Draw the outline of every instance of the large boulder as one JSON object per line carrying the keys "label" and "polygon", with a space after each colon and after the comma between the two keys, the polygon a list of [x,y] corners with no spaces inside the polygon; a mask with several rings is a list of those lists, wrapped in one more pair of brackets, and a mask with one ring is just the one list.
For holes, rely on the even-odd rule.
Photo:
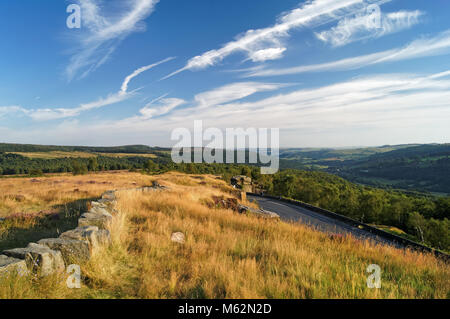
{"label": "large boulder", "polygon": [[60,235],[60,239],[69,239],[85,241],[89,243],[91,249],[94,249],[101,245],[109,244],[111,241],[110,232],[107,230],[101,230],[96,226],[82,226],[84,227],[79,227],[73,230],[68,231]]}
{"label": "large boulder", "polygon": [[96,226],[100,228],[101,229],[106,229],[110,223],[111,223],[113,218],[112,216],[106,209],[97,207],[94,207],[89,210],[89,212],[82,214],[78,221],[78,225],[79,227],[88,226]]}
{"label": "large boulder", "polygon": [[67,265],[73,264],[79,262],[84,262],[89,260],[91,254],[88,241],[82,240],[70,239],[60,238],[51,238],[47,239],[42,239],[37,243],[49,247],[50,249],[60,251],[64,260]]}
{"label": "large boulder", "polygon": [[60,251],[53,250],[46,246],[34,243],[30,243],[26,248],[19,248],[3,251],[4,255],[14,258],[18,259],[25,260],[28,269],[34,273],[42,277],[50,275],[56,273],[60,273],[64,271],[65,267],[64,261],[62,255]]}
{"label": "large boulder", "polygon": [[0,255],[0,277],[5,275],[14,274],[24,275],[28,273],[28,270],[25,261],[23,260],[18,259],[6,256],[7,255]]}

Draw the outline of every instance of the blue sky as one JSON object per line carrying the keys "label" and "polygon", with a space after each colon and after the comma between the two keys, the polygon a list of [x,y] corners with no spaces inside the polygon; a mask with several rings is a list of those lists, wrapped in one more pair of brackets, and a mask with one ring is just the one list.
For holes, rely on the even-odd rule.
{"label": "blue sky", "polygon": [[[170,140],[172,129],[180,127],[192,128],[195,120],[203,120],[205,127],[232,128],[280,128],[281,147],[333,147],[411,143],[449,142],[450,124],[450,3],[446,0],[294,0],[229,0],[225,1],[131,0],[124,1],[76,0],[65,1],[45,0],[2,0],[0,7],[0,142],[76,145],[108,145],[139,144],[170,146],[175,142]],[[68,29],[66,7],[77,3],[81,8],[81,29]]]}

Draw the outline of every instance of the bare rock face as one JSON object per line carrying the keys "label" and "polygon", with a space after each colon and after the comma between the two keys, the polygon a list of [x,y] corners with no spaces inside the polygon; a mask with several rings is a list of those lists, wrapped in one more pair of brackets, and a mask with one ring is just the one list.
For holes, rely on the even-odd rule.
{"label": "bare rock face", "polygon": [[88,226],[96,226],[101,229],[106,229],[110,223],[111,223],[113,218],[112,216],[106,209],[98,207],[93,207],[86,213],[84,213],[78,221],[78,223],[79,227]]}
{"label": "bare rock face", "polygon": [[46,246],[34,243],[30,243],[26,248],[19,248],[8,250],[3,252],[6,256],[19,259],[24,260],[29,270],[37,274],[42,277],[50,275],[56,273],[60,273],[64,271],[65,267],[64,261],[62,255],[60,251],[53,250]]}
{"label": "bare rock face", "polygon": [[26,262],[23,260],[18,259],[6,256],[7,255],[0,255],[0,277],[5,275],[14,274],[24,275],[28,273],[28,268],[27,270]]}
{"label": "bare rock face", "polygon": [[86,241],[88,242],[91,249],[95,249],[102,244],[109,244],[111,240],[110,234],[108,230],[101,230],[96,226],[83,226],[77,228],[73,230],[68,231],[60,235],[60,239],[68,239]]}
{"label": "bare rock face", "polygon": [[42,239],[37,243],[48,247],[53,250],[57,250],[61,252],[64,262],[68,265],[79,262],[84,262],[89,260],[91,254],[88,242],[84,240],[80,240],[59,238],[51,238],[47,239]]}
{"label": "bare rock face", "polygon": [[180,232],[176,232],[171,235],[171,241],[174,242],[181,244],[184,244],[185,242],[185,235],[182,233]]}

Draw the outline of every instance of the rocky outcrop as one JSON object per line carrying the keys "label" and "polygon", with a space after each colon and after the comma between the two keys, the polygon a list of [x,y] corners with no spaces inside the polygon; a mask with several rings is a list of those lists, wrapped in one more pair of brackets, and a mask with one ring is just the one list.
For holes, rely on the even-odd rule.
{"label": "rocky outcrop", "polygon": [[244,213],[248,213],[253,214],[259,217],[271,219],[275,219],[279,220],[280,218],[281,217],[277,214],[273,212],[261,209],[256,209],[248,206],[242,205],[238,205],[238,207],[239,213],[243,214]]}
{"label": "rocky outcrop", "polygon": [[[38,243],[31,243],[25,248],[17,248],[4,251],[0,256],[0,275],[12,273],[16,272],[22,275],[26,273],[31,272],[40,276],[46,276],[64,271],[65,267],[78,262],[84,262],[90,259],[93,251],[111,243],[111,235],[108,227],[113,220],[113,217],[117,212],[115,208],[116,204],[116,192],[127,191],[131,190],[112,190],[104,193],[99,200],[90,202],[88,205],[89,210],[81,215],[79,219],[77,228],[63,233],[59,238],[49,238],[40,240]],[[155,181],[151,187],[143,187],[133,190],[145,192],[168,189]]]}
{"label": "rocky outcrop", "polygon": [[25,261],[28,270],[42,277],[47,276],[54,273],[59,273],[64,271],[65,267],[61,252],[56,250],[53,250],[46,246],[34,243],[30,243],[26,248],[18,248],[4,251],[3,254],[7,256]]}
{"label": "rocky outcrop", "polygon": [[60,235],[60,239],[67,239],[78,240],[87,242],[91,250],[97,248],[102,245],[106,245],[110,243],[111,239],[109,230],[101,230],[96,226],[82,226],[72,230],[68,231]]}
{"label": "rocky outcrop", "polygon": [[2,276],[10,274],[18,274],[22,275],[28,273],[27,265],[26,264],[24,260],[22,260],[6,256],[7,255],[0,255],[0,276]]}
{"label": "rocky outcrop", "polygon": [[73,264],[79,262],[84,262],[88,261],[91,255],[90,247],[88,242],[84,240],[80,240],[59,238],[51,238],[38,241],[38,244],[46,246],[53,250],[56,250],[61,252],[64,261],[66,265]]}
{"label": "rocky outcrop", "polygon": [[89,210],[89,212],[82,214],[80,219],[78,220],[78,224],[80,227],[85,226],[96,226],[101,229],[107,229],[110,224],[111,223],[113,218],[112,216],[106,209],[98,207],[94,207]]}

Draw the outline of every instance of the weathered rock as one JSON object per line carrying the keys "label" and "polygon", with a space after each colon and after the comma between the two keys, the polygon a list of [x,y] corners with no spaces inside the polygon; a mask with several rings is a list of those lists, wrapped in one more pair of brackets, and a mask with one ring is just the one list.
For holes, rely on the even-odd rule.
{"label": "weathered rock", "polygon": [[105,192],[102,196],[102,199],[114,200],[116,199],[115,192],[116,191],[109,191]]}
{"label": "weathered rock", "polygon": [[116,207],[117,201],[115,200],[105,199],[101,199],[97,201],[99,204],[104,205],[104,208],[112,210],[115,210],[115,205]]}
{"label": "weathered rock", "polygon": [[89,213],[103,215],[110,215],[109,211],[105,208],[100,207],[96,206],[98,207],[93,207],[87,212]]}
{"label": "weathered rock", "polygon": [[42,239],[37,243],[49,247],[50,249],[60,251],[66,265],[70,265],[79,261],[84,262],[89,260],[91,254],[88,242],[84,240],[80,240],[60,238],[51,238],[47,239]]}
{"label": "weathered rock", "polygon": [[95,249],[99,246],[97,245],[108,244],[111,242],[110,232],[107,230],[101,230],[96,226],[82,226],[84,227],[79,227],[73,230],[68,231],[60,235],[60,238],[65,239],[69,239],[87,241],[89,244],[91,249]]}
{"label": "weathered rock", "polygon": [[97,208],[101,208],[105,209],[107,208],[107,204],[105,202],[95,201],[91,201],[90,203],[90,207],[95,208],[93,207]]}
{"label": "weathered rock", "polygon": [[179,232],[174,232],[176,233],[172,233],[171,237],[171,241],[181,244],[184,244],[185,242],[185,235],[183,233]]}
{"label": "weathered rock", "polygon": [[107,212],[113,215],[119,214],[117,213],[119,212],[116,208],[117,201],[107,201],[104,208]]}
{"label": "weathered rock", "polygon": [[53,250],[46,246],[34,243],[30,243],[26,248],[19,248],[3,251],[4,255],[14,258],[25,260],[28,269],[42,277],[50,275],[54,273],[59,273],[64,271],[65,267],[61,252]]}
{"label": "weathered rock", "polygon": [[25,261],[23,260],[18,259],[6,256],[7,255],[0,255],[0,276],[11,274],[15,274],[24,275],[28,273],[28,270]]}
{"label": "weathered rock", "polygon": [[235,211],[238,211],[238,200],[235,198],[226,198],[225,200],[224,196],[212,196],[212,199],[214,202],[215,207],[225,208],[226,209],[231,209]]}
{"label": "weathered rock", "polygon": [[277,214],[273,212],[265,210],[260,209],[256,209],[248,206],[242,205],[238,205],[238,209],[239,213],[247,213],[254,214],[259,217],[273,219],[280,219],[280,216]]}
{"label": "weathered rock", "polygon": [[166,186],[162,186],[164,185],[159,184],[159,182],[155,181],[153,181],[152,186],[153,188],[158,189],[168,189],[168,187]]}
{"label": "weathered rock", "polygon": [[106,210],[102,208],[94,207],[92,208],[91,208],[89,212],[85,213],[80,217],[78,221],[78,225],[79,227],[88,226],[96,226],[100,228],[101,229],[106,229],[108,226],[112,221],[112,215]]}

